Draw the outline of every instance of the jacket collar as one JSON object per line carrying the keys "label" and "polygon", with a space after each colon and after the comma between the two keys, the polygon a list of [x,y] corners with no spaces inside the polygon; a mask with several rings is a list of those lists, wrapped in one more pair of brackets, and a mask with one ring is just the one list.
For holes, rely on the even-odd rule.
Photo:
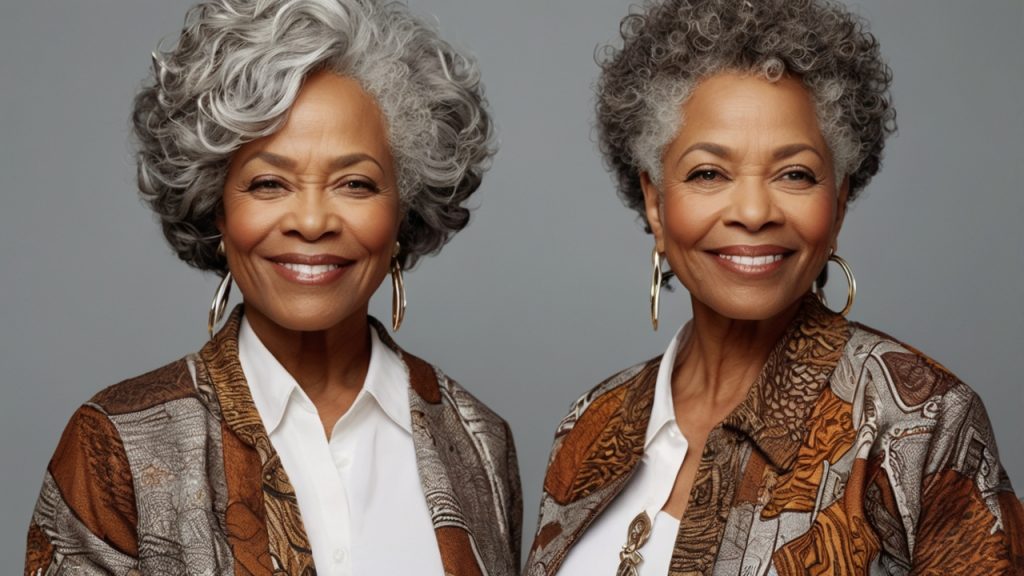
{"label": "jacket collar", "polygon": [[[814,296],[808,295],[784,335],[773,348],[763,368],[744,400],[723,421],[722,426],[735,430],[748,437],[775,466],[786,471],[791,469],[807,431],[807,419],[840,358],[850,333],[849,322],[826,308]],[[642,455],[654,402],[655,388],[662,357],[657,357],[647,362],[621,385],[608,389],[595,398],[564,437],[549,468],[544,487],[556,502],[565,505],[609,486],[623,487]]]}
{"label": "jacket collar", "polygon": [[791,470],[807,433],[808,419],[821,393],[825,388],[850,336],[850,325],[844,318],[828,309],[813,295],[808,295],[784,336],[778,341],[743,402],[732,411],[723,422],[723,426],[734,429],[749,437],[777,468],[786,471]]}
{"label": "jacket collar", "polygon": [[[262,510],[253,510],[252,516],[259,519],[268,536],[271,560],[267,562],[249,562],[237,552],[235,557],[254,574],[268,574],[268,569],[306,575],[315,573],[311,551],[299,511],[294,490],[273,447],[253,400],[238,358],[238,338],[243,306],[239,305],[234,309],[226,323],[200,351],[196,365],[197,387],[214,392],[217,402],[213,409],[219,411],[223,424],[244,446],[259,455],[260,481],[242,482],[249,488],[262,490]],[[453,511],[461,515],[458,498],[453,493],[444,498],[450,505],[443,509],[431,506],[430,510],[446,574],[480,574],[471,534],[453,528],[448,521]],[[439,459],[430,445],[430,436],[444,436],[443,406],[437,410],[425,410],[417,419],[413,434],[421,480],[428,500],[439,495],[427,492],[428,486],[443,485],[458,489],[447,478],[455,473],[444,459]],[[410,410],[443,403],[436,371],[432,366],[398,347],[377,320],[371,317],[370,324],[382,343],[401,358],[407,370],[412,391],[407,399]],[[225,442],[225,458],[248,458],[246,454],[227,454],[229,442]],[[237,500],[251,501],[251,495],[239,493]],[[233,496],[229,493],[229,513]]]}

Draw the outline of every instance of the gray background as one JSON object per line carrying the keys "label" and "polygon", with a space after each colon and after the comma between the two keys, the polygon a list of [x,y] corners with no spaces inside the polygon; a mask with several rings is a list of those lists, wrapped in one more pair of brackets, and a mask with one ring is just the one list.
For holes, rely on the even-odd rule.
{"label": "gray background", "polygon": [[[688,298],[681,289],[664,297],[662,332],[652,334],[647,315],[650,239],[617,199],[592,143],[591,114],[594,48],[617,37],[617,26],[629,3],[622,0],[410,0],[417,11],[436,15],[447,38],[478,55],[499,130],[501,151],[477,198],[473,222],[436,258],[426,260],[407,277],[410,309],[398,342],[442,367],[509,420],[516,436],[525,487],[525,543],[535,527],[539,489],[554,426],[575,397],[612,372],[659,353],[689,312]],[[152,218],[136,198],[127,132],[131,100],[158,39],[177,35],[189,0],[35,0],[4,3],[0,11],[0,362],[2,368],[0,565],[21,566],[26,527],[46,463],[73,408],[106,385],[161,365],[200,347],[205,339],[205,314],[216,280],[188,269],[169,252]],[[853,5],[870,20],[895,73],[895,95],[901,130],[887,148],[886,166],[848,216],[839,247],[854,268],[862,290],[851,317],[889,332],[940,360],[978,391],[988,407],[1011,479],[1024,488],[1024,391],[1019,365],[1024,348],[1024,193],[1024,112],[1024,4],[1021,0],[864,2]],[[389,316],[389,289],[386,283],[371,306],[376,316]],[[842,302],[841,275],[835,272],[833,303]]]}

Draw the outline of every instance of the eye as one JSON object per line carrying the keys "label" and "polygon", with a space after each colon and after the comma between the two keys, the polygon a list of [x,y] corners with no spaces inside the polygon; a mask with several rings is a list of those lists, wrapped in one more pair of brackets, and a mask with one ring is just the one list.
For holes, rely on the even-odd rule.
{"label": "eye", "polygon": [[685,179],[686,182],[707,183],[718,181],[720,179],[724,179],[724,176],[717,170],[709,168],[703,168],[691,172]]}
{"label": "eye", "polygon": [[378,192],[379,190],[376,184],[371,181],[358,178],[354,179],[348,180],[342,182],[339,187],[341,189],[347,191],[364,194],[373,194]]}
{"label": "eye", "polygon": [[268,178],[257,178],[248,186],[247,191],[253,192],[264,191],[270,192],[284,189],[284,185],[280,182],[276,180]]}
{"label": "eye", "polygon": [[791,183],[800,186],[812,186],[818,184],[818,180],[814,173],[805,168],[791,168],[786,170],[780,175],[780,180],[786,183]]}
{"label": "eye", "polygon": [[805,181],[814,182],[816,181],[813,175],[809,173],[804,171],[797,170],[787,172],[783,175],[785,179],[792,181]]}

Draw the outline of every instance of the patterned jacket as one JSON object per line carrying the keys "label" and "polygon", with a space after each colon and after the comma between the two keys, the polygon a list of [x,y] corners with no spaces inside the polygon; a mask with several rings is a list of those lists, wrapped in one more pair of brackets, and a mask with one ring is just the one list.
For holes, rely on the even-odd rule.
{"label": "patterned jacket", "polygon": [[[314,575],[315,569],[293,489],[258,415],[238,360],[237,337],[241,313],[237,308],[223,329],[199,353],[100,392],[74,414],[49,465],[29,531],[25,574],[206,575]],[[462,576],[510,576],[518,572],[520,555],[521,499],[517,461],[510,431],[506,423],[439,370],[398,348],[374,320],[382,341],[395,350],[408,366],[411,384],[409,399],[417,464],[446,574]]]}
{"label": "patterned jacket", "polygon": [[[982,575],[1024,574],[1024,512],[999,461],[990,424],[979,397],[940,365],[887,336],[849,322],[808,298],[784,337],[778,342],[745,400],[709,435],[672,554],[670,575],[806,575],[905,574]],[[525,571],[528,576],[555,575],[571,546],[626,485],[642,455],[660,357],[614,375],[580,399],[559,426],[544,483],[538,528]]]}

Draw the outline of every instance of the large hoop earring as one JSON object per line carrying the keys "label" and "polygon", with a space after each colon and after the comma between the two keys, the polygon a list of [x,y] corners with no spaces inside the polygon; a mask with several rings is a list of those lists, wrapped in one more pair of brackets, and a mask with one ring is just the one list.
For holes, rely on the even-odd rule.
{"label": "large hoop earring", "polygon": [[[837,263],[844,273],[848,286],[848,291],[846,304],[840,313],[844,317],[848,315],[854,304],[856,298],[857,288],[856,280],[851,267],[848,262],[833,251],[830,255],[828,260]],[[826,298],[823,289],[823,285],[816,284],[812,286],[812,291],[817,297],[822,304],[827,306]]]}
{"label": "large hoop earring", "polygon": [[[211,339],[213,338],[214,330],[222,318],[228,302],[232,283],[232,277],[230,271],[227,271],[220,283],[216,292],[208,313],[208,332]],[[216,251],[217,256],[226,260],[226,251],[223,237],[218,244]]]}
{"label": "large hoop earring", "polygon": [[651,320],[654,331],[658,331],[660,300],[660,294],[663,278],[663,274],[661,266],[661,257],[656,246],[652,252],[652,277],[650,293],[650,312]]}
{"label": "large hoop earring", "polygon": [[404,319],[407,303],[406,294],[401,266],[398,256],[401,248],[399,243],[396,241],[394,253],[391,260],[391,275],[393,292],[392,297],[392,327],[394,332],[398,332]]}
{"label": "large hoop earring", "polygon": [[232,276],[229,270],[222,279],[211,303],[208,315],[208,332],[211,340],[213,337],[215,328],[220,322],[223,317],[229,299],[232,282]]}

